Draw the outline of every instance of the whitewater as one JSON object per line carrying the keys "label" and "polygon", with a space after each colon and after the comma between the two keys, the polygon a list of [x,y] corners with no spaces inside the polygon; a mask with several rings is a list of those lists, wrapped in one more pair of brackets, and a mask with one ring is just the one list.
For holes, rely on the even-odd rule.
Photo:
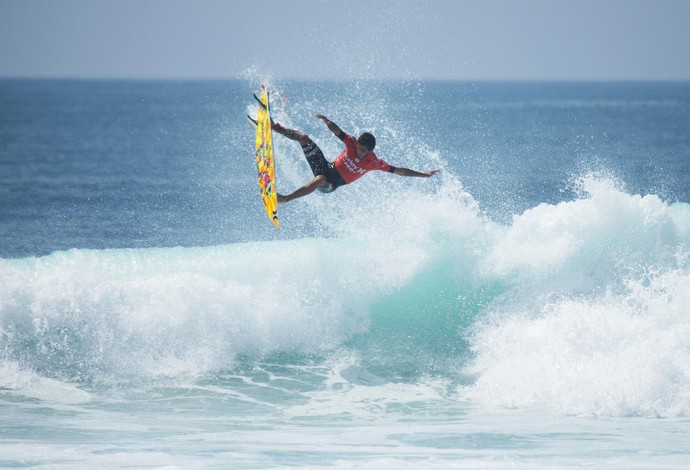
{"label": "whitewater", "polygon": [[[504,468],[685,468],[690,461],[690,210],[688,199],[688,84],[513,84],[271,83],[276,118],[315,137],[327,155],[336,156],[340,145],[312,116],[322,111],[348,131],[373,130],[381,144],[380,156],[399,166],[443,171],[430,180],[373,174],[330,195],[314,195],[279,207],[282,229],[276,232],[262,213],[254,176],[251,128],[242,120],[252,106],[252,80],[227,83],[2,82],[2,97],[22,111],[19,118],[3,114],[7,139],[3,139],[2,250],[0,272],[0,466],[48,468]],[[297,144],[276,136],[278,188],[295,189],[310,177]],[[34,101],[53,124],[42,135]],[[106,100],[111,119],[91,121]],[[448,110],[449,94],[458,104]],[[359,112],[362,101],[373,110]]]}

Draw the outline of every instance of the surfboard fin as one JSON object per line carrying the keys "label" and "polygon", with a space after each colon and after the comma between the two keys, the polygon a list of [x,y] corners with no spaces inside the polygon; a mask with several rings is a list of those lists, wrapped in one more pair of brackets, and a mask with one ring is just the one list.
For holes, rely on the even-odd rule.
{"label": "surfboard fin", "polygon": [[267,111],[267,107],[266,106],[258,96],[254,93],[253,96],[258,103],[263,109]]}

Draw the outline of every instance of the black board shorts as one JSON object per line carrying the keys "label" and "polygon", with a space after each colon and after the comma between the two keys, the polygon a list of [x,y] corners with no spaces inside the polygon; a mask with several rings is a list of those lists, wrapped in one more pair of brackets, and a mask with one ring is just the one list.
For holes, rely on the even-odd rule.
{"label": "black board shorts", "polygon": [[313,141],[309,140],[307,144],[301,147],[314,176],[323,175],[327,178],[327,183],[317,189],[321,192],[326,193],[332,192],[340,186],[347,184],[334,167],[333,163],[327,161],[321,150]]}

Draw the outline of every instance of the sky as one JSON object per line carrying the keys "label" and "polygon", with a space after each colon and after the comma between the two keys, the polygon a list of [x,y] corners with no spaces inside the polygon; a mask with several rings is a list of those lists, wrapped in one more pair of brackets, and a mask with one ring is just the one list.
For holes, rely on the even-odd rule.
{"label": "sky", "polygon": [[154,79],[236,79],[259,73],[281,79],[428,79],[457,80],[690,80],[690,0],[263,0],[0,0],[0,77],[117,78]]}

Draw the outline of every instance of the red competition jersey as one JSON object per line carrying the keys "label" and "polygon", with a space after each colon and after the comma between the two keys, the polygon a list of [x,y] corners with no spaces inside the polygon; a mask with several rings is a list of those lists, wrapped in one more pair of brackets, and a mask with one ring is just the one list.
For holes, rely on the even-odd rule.
{"label": "red competition jersey", "polygon": [[348,133],[342,139],[345,144],[346,148],[334,161],[334,167],[346,183],[350,183],[358,179],[368,172],[374,170],[391,172],[393,168],[389,163],[379,158],[372,152],[361,160],[357,156],[357,139]]}

